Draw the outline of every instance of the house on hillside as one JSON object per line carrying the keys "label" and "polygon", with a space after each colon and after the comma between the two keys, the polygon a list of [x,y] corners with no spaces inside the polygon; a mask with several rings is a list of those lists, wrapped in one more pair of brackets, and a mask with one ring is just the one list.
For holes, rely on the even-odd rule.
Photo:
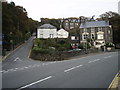
{"label": "house on hillside", "polygon": [[57,28],[54,26],[49,24],[45,24],[40,26],[37,28],[37,38],[68,38],[69,34],[67,31],[61,28],[61,29],[57,31]]}
{"label": "house on hillside", "polygon": [[68,38],[69,34],[67,31],[61,28],[61,29],[57,31],[57,37],[60,38]]}
{"label": "house on hillside", "polygon": [[68,30],[73,29],[79,27],[80,22],[79,18],[67,18],[63,20],[63,26],[65,30],[70,31]]}
{"label": "house on hillside", "polygon": [[54,26],[49,24],[45,24],[40,26],[37,28],[37,38],[57,38],[57,28]]}
{"label": "house on hillside", "polygon": [[103,45],[105,45],[105,43],[109,42],[113,42],[112,33],[112,29],[110,23],[109,25],[109,21],[87,21],[82,23],[81,22],[80,29],[80,43],[86,43],[88,38],[92,40],[93,41],[93,45],[97,48],[99,48]]}

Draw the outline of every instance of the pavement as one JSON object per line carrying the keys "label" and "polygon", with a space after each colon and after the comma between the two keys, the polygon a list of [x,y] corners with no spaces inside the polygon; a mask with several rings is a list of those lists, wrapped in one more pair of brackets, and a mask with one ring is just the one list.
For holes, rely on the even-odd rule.
{"label": "pavement", "polygon": [[118,65],[118,57],[120,54],[117,52],[111,52],[107,53],[95,54],[87,56],[74,58],[72,60],[56,61],[47,62],[37,61],[32,60],[29,58],[28,57],[30,49],[32,46],[32,42],[33,38],[32,36],[29,40],[14,52],[10,55],[2,62],[2,66],[0,68],[2,68],[2,70],[0,71],[2,74],[2,88],[15,88],[11,90],[13,90],[18,89],[16,90],[21,90],[27,88],[102,88],[107,89],[118,71],[119,70]]}

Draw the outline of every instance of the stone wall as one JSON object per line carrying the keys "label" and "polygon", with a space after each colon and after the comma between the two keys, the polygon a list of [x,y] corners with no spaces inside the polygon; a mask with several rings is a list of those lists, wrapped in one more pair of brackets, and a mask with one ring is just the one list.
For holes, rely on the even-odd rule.
{"label": "stone wall", "polygon": [[47,61],[57,61],[66,60],[72,57],[79,56],[77,55],[82,55],[90,53],[95,53],[99,51],[96,49],[90,49],[86,51],[85,50],[77,51],[63,52],[57,52],[50,54],[43,54],[31,52],[30,58],[35,59],[33,60]]}

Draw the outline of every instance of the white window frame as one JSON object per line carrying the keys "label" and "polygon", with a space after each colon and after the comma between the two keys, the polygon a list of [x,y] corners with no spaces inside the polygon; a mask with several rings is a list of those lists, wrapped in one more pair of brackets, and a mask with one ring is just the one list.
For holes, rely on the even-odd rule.
{"label": "white window frame", "polygon": [[76,40],[75,37],[76,36],[71,36],[71,40]]}
{"label": "white window frame", "polygon": [[43,38],[43,34],[40,34],[40,38]]}
{"label": "white window frame", "polygon": [[83,31],[85,33],[87,33],[87,28],[84,28]]}
{"label": "white window frame", "polygon": [[54,34],[50,34],[50,38],[54,38]]}
{"label": "white window frame", "polygon": [[102,27],[98,27],[98,32],[102,32]]}
{"label": "white window frame", "polygon": [[[95,34],[91,34],[91,39],[94,39],[95,39]],[[93,38],[93,37],[94,37],[94,38]]]}
{"label": "white window frame", "polygon": [[102,34],[98,34],[97,37],[97,39],[104,39],[104,35]]}
{"label": "white window frame", "polygon": [[95,28],[91,28],[91,32],[95,32]]}
{"label": "white window frame", "polygon": [[89,36],[89,34],[88,33],[84,33],[83,35],[82,33],[82,40],[86,40]]}

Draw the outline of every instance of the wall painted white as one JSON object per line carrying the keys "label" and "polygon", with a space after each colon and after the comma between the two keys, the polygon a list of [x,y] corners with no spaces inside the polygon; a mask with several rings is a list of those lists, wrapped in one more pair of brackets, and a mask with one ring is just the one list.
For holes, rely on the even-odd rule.
{"label": "wall painted white", "polygon": [[61,28],[58,32],[57,30],[57,37],[60,38],[68,38],[69,34],[66,30],[62,29]]}
{"label": "wall painted white", "polygon": [[58,32],[57,29],[42,29],[38,28],[37,31],[37,38],[68,38],[69,34],[68,32],[63,29],[60,29]]}
{"label": "wall painted white", "polygon": [[57,38],[57,29],[37,29],[37,38]]}

